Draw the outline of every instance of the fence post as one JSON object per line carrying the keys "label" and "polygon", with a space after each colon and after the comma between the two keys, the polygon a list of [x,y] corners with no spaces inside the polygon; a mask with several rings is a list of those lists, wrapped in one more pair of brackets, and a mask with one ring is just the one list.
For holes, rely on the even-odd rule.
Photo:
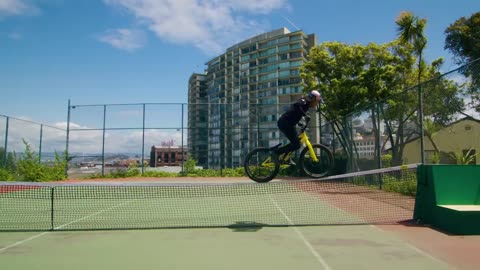
{"label": "fence post", "polygon": [[67,117],[67,121],[66,140],[66,150],[65,157],[66,161],[65,166],[65,177],[68,178],[68,172],[69,154],[69,140],[70,126],[71,108],[71,103],[69,98],[68,101]]}
{"label": "fence post", "polygon": [[382,162],[381,158],[382,150],[382,145],[383,143],[381,139],[381,134],[382,136],[381,129],[380,109],[380,105],[379,101],[376,105],[377,125],[377,132],[376,145],[377,145],[376,149],[376,153],[378,158],[377,163],[377,167],[378,169],[382,168]]}
{"label": "fence post", "polygon": [[4,154],[3,167],[6,168],[7,164],[7,160],[8,156],[7,152],[8,142],[8,136],[9,122],[9,118],[7,115],[6,120],[5,138],[4,145]]}
{"label": "fence post", "polygon": [[[382,144],[381,139],[381,133],[380,106],[380,102],[376,102],[377,127],[377,131],[376,140],[375,145],[376,143],[376,147],[377,165],[378,169],[382,168],[381,151]],[[382,190],[383,188],[383,174],[379,174],[378,177],[379,185],[379,189]]]}
{"label": "fence post", "polygon": [[143,117],[142,134],[142,156],[141,160],[142,176],[144,175],[144,162],[145,144],[145,104],[143,104]]}
{"label": "fence post", "polygon": [[39,163],[41,163],[42,150],[42,146],[43,132],[43,124],[41,124],[40,127],[40,134],[39,149]]}
{"label": "fence post", "polygon": [[424,147],[424,132],[423,113],[423,97],[421,84],[419,84],[418,87],[418,95],[419,103],[418,112],[420,131],[420,142],[421,154],[420,152],[421,160],[421,164],[424,164],[425,162]]}
{"label": "fence post", "polygon": [[105,172],[105,137],[106,119],[106,105],[103,105],[104,109],[103,118],[103,127],[102,144],[102,176],[104,176]]}
{"label": "fence post", "polygon": [[184,103],[182,103],[181,106],[181,161],[182,167],[181,172],[182,170],[182,175],[185,175],[184,166]]}

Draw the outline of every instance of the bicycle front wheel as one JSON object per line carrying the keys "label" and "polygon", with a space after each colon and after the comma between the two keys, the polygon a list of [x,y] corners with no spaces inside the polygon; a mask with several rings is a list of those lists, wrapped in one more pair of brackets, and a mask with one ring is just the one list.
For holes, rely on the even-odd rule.
{"label": "bicycle front wheel", "polygon": [[312,159],[310,153],[309,149],[307,147],[303,149],[300,155],[300,166],[305,173],[309,176],[314,178],[318,178],[326,176],[331,172],[334,166],[334,161],[333,156],[330,150],[326,146],[319,144],[313,144],[312,147],[315,154],[318,160],[317,162]]}
{"label": "bicycle front wheel", "polygon": [[245,159],[244,165],[245,171],[249,178],[257,182],[262,183],[269,182],[277,175],[279,171],[280,163],[276,154],[268,148],[257,148],[248,153]]}

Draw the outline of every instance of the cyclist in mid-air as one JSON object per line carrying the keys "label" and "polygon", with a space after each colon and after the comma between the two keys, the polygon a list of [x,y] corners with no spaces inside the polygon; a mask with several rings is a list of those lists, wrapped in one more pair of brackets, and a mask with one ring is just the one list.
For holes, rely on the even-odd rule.
{"label": "cyclist in mid-air", "polygon": [[[309,119],[309,116],[306,114],[309,108],[315,108],[322,99],[321,94],[316,90],[312,90],[308,95],[301,98],[290,106],[290,107],[279,119],[277,123],[279,130],[289,139],[290,143],[281,147],[274,152],[278,155],[298,150],[301,146],[300,139],[295,127],[299,122],[303,116]],[[292,159],[289,162],[290,165],[294,166],[295,164]]]}

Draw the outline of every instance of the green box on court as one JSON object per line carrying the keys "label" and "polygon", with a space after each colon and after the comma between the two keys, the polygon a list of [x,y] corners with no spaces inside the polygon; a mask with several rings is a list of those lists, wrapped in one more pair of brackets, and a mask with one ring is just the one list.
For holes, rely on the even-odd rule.
{"label": "green box on court", "polygon": [[418,182],[417,189],[416,202],[414,212],[414,219],[452,234],[469,235],[480,235],[480,165],[419,165],[417,169],[417,176]]}

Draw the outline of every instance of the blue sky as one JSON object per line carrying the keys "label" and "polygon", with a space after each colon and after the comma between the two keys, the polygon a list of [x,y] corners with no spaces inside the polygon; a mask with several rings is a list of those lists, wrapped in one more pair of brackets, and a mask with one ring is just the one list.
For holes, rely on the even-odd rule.
{"label": "blue sky", "polygon": [[395,18],[404,10],[412,11],[415,15],[428,20],[426,31],[428,42],[426,57],[428,62],[442,56],[447,60],[442,70],[447,71],[455,68],[450,56],[444,49],[444,31],[448,25],[463,16],[469,16],[480,10],[480,1],[470,0],[396,0],[330,0],[305,1],[282,0],[94,0],[0,0],[0,114],[16,117],[58,126],[67,119],[67,102],[70,98],[73,104],[94,104],[168,102],[186,103],[188,78],[194,72],[203,72],[206,62],[237,42],[261,33],[283,27],[317,34],[318,41],[336,41],[366,44],[370,42],[383,43],[393,40],[396,35]]}

